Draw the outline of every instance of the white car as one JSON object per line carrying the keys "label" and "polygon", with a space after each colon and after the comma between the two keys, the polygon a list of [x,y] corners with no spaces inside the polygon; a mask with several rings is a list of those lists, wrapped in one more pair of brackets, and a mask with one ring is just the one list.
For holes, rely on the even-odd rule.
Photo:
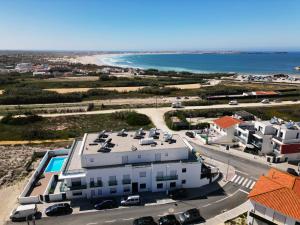
{"label": "white car", "polygon": [[263,99],[261,102],[261,103],[266,104],[270,103],[269,99]]}
{"label": "white car", "polygon": [[231,100],[230,102],[229,100],[229,105],[238,105],[238,101],[236,100]]}
{"label": "white car", "polygon": [[121,205],[124,206],[129,206],[140,205],[141,203],[140,196],[138,195],[132,195],[134,196],[129,196],[126,198],[121,200]]}

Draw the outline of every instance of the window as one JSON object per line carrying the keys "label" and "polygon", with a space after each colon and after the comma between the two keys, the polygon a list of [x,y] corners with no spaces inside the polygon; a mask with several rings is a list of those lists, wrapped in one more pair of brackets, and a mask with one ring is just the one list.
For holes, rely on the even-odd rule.
{"label": "window", "polygon": [[110,192],[111,194],[115,194],[117,192],[116,188],[110,188]]}
{"label": "window", "polygon": [[130,192],[130,188],[128,187],[124,187],[123,192],[126,193]]}
{"label": "window", "polygon": [[162,189],[163,187],[163,183],[158,183],[157,185],[157,189]]}
{"label": "window", "polygon": [[175,188],[176,186],[176,182],[171,182],[170,184],[170,188]]}
{"label": "window", "polygon": [[163,177],[163,173],[164,172],[161,171],[157,172],[157,177]]}
{"label": "window", "polygon": [[280,132],[279,137],[282,138],[283,136],[283,132]]}
{"label": "window", "polygon": [[140,189],[145,189],[146,187],[146,183],[141,183],[140,185]]}
{"label": "window", "polygon": [[109,180],[111,181],[115,181],[116,180],[116,176],[109,176]]}
{"label": "window", "polygon": [[165,157],[168,157],[168,153],[165,153]]}
{"label": "window", "polygon": [[94,197],[95,195],[95,190],[91,190],[91,197]]}
{"label": "window", "polygon": [[102,185],[102,181],[101,177],[97,177],[97,183],[98,185]]}
{"label": "window", "polygon": [[297,140],[299,137],[299,133],[297,133],[296,138]]}
{"label": "window", "polygon": [[139,175],[141,177],[146,177],[146,172],[144,171],[142,172],[140,172]]}
{"label": "window", "polygon": [[139,153],[138,158],[139,159],[141,159],[141,155]]}
{"label": "window", "polygon": [[128,163],[128,156],[122,156],[122,164],[124,164]]}
{"label": "window", "polygon": [[77,192],[73,193],[73,196],[81,196],[82,194],[82,192]]}
{"label": "window", "polygon": [[130,175],[128,174],[124,175],[123,176],[124,181],[125,180],[129,180],[130,179]]}
{"label": "window", "polygon": [[161,153],[156,153],[155,156],[155,161],[161,161]]}
{"label": "window", "polygon": [[98,196],[101,196],[102,194],[102,189],[98,189],[97,192],[98,192]]}
{"label": "window", "polygon": [[91,158],[90,157],[89,162],[93,163],[95,161],[93,160],[95,159]]}
{"label": "window", "polygon": [[94,186],[94,178],[90,178],[90,185],[91,187]]}
{"label": "window", "polygon": [[186,168],[182,168],[182,173],[186,173]]}
{"label": "window", "polygon": [[182,180],[181,182],[182,184],[186,184],[186,180]]}

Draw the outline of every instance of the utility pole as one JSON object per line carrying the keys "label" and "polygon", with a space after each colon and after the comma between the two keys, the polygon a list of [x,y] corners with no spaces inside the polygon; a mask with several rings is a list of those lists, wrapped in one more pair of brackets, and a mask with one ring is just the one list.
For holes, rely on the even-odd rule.
{"label": "utility pole", "polygon": [[227,165],[226,177],[225,180],[227,181],[228,176],[229,164],[229,160],[228,158]]}

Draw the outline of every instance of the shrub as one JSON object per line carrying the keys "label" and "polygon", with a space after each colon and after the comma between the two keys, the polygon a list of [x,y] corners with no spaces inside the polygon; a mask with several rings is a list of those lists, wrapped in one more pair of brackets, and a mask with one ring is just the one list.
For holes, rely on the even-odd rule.
{"label": "shrub", "polygon": [[11,125],[24,125],[36,122],[43,120],[44,119],[40,116],[32,114],[27,115],[19,117],[14,117],[14,116],[10,114],[2,118],[1,123]]}

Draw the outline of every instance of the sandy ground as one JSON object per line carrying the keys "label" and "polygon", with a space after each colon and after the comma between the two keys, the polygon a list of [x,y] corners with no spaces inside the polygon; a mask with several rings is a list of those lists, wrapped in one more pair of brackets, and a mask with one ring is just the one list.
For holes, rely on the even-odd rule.
{"label": "sandy ground", "polygon": [[[120,92],[136,91],[140,89],[146,87],[144,86],[138,86],[131,87],[133,86],[129,86],[127,87],[109,87],[97,88],[95,89],[113,90]],[[86,92],[91,89],[94,89],[92,88],[57,88],[55,89],[47,89],[45,90],[53,91],[64,94],[64,93],[81,92]],[[193,83],[195,84],[191,84],[173,85],[166,85],[166,87],[173,87],[181,89],[196,89],[201,87],[202,86],[198,83]]]}
{"label": "sandy ground", "polygon": [[27,181],[27,179],[25,179],[15,185],[0,189],[0,197],[2,204],[0,204],[0,225],[4,225],[7,220],[9,219],[9,215],[12,210],[17,206],[17,196],[19,196],[21,192]]}
{"label": "sandy ground", "polygon": [[25,141],[26,140],[22,141],[0,141],[0,146],[11,145],[18,145],[35,144],[50,143],[59,142],[72,141],[73,139],[71,138],[69,139],[64,139],[48,140],[41,140]]}
{"label": "sandy ground", "polygon": [[60,77],[50,78],[44,81],[48,82],[46,81],[53,82],[66,82],[71,81],[69,82],[79,81],[77,82],[86,81],[95,81],[99,80],[99,77],[97,76],[74,76],[70,77]]}

